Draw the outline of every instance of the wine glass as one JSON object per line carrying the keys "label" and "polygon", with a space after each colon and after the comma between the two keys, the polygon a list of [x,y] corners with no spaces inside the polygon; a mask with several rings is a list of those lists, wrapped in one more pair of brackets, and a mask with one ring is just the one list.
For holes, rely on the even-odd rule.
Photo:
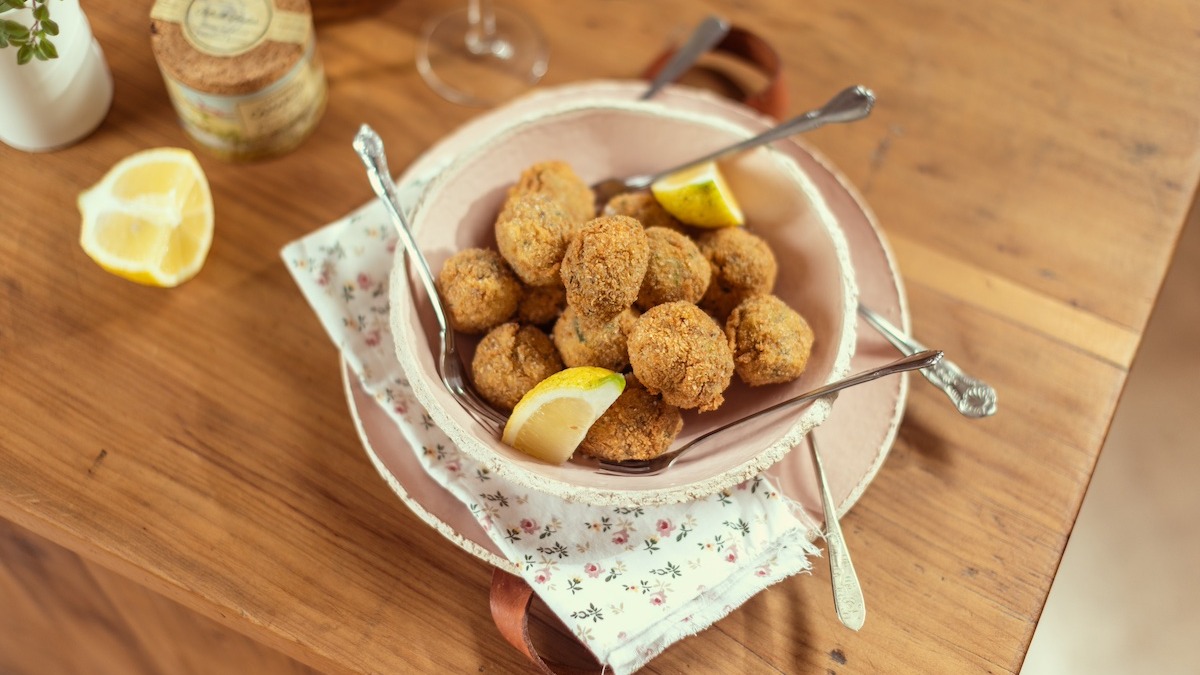
{"label": "wine glass", "polygon": [[468,0],[466,7],[437,16],[425,23],[417,49],[416,59],[418,71],[434,91],[451,102],[480,107],[489,106],[510,98],[540,81],[547,69],[549,56],[547,44],[539,28],[529,17],[513,9],[494,6],[491,0]]}

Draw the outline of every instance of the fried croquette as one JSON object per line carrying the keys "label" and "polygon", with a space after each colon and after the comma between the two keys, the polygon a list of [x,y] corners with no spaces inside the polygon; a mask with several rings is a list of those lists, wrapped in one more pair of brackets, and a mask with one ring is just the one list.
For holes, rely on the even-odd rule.
{"label": "fried croquette", "polygon": [[455,253],[443,266],[438,276],[436,285],[452,327],[461,332],[471,334],[482,333],[508,320],[516,311],[522,295],[522,288],[515,275],[497,251],[489,249],[469,248]]}
{"label": "fried croquette", "polygon": [[478,344],[471,365],[472,375],[476,389],[487,401],[506,412],[511,411],[524,395],[542,380],[563,369],[562,361],[548,336],[538,328],[531,326],[520,326],[515,322],[509,322],[500,325],[490,331]]}
{"label": "fried croquette", "polygon": [[681,431],[683,424],[682,416],[678,408],[666,403],[658,396],[652,394],[639,384],[633,376],[627,376],[625,389],[612,405],[591,427],[579,447],[583,453],[596,458],[614,461],[653,459],[667,450]]}
{"label": "fried croquette", "polygon": [[628,339],[629,356],[635,377],[652,393],[660,393],[665,402],[683,409],[697,408],[702,412],[714,410],[723,403],[723,393],[730,384],[734,370],[733,355],[723,331],[713,318],[691,303],[677,301],[656,306],[643,314],[634,325]]}
{"label": "fried croquette", "polygon": [[711,279],[711,266],[693,241],[679,232],[657,226],[646,228],[649,251],[648,265],[636,302],[639,309],[646,310],[657,305],[680,300],[695,303],[703,297]]}
{"label": "fried croquette", "polygon": [[566,213],[559,205],[543,194],[519,194],[507,200],[495,224],[495,234],[499,252],[522,281],[531,286],[561,285],[559,269],[561,261],[566,249],[570,227]]}
{"label": "fried croquette", "polygon": [[551,336],[566,367],[589,366],[601,367],[618,372],[623,371],[629,364],[627,344],[627,336],[640,314],[635,310],[627,309],[606,323],[593,324],[581,321],[577,312],[569,306],[555,323]]}
{"label": "fried croquette", "polygon": [[566,290],[568,304],[575,309],[583,320],[591,324],[607,322],[632,305],[637,298],[645,275],[649,257],[649,246],[645,231],[637,221],[625,216],[602,216],[589,221],[576,235],[569,245],[561,265],[561,274]]}
{"label": "fried croquette", "polygon": [[639,191],[619,194],[611,198],[604,207],[602,211],[602,215],[622,215],[631,217],[639,221],[645,228],[656,227],[662,227],[686,234],[686,229],[684,225],[662,207],[649,191]]}
{"label": "fried croquette", "polygon": [[518,306],[517,317],[521,323],[541,326],[550,324],[555,321],[566,307],[566,300],[565,289],[559,284],[548,286],[529,286],[524,289],[524,293]]}
{"label": "fried croquette", "polygon": [[541,194],[558,204],[568,216],[570,228],[573,230],[595,217],[595,195],[588,185],[578,176],[570,165],[561,161],[545,161],[533,165],[525,169],[508,193],[510,199],[515,196],[527,194]]}
{"label": "fried croquette", "polygon": [[789,382],[799,377],[805,370],[814,342],[814,333],[803,317],[775,295],[757,295],[745,300],[734,309],[727,322],[725,332],[734,355],[735,371],[744,382],[752,386]]}
{"label": "fried croquette", "polygon": [[748,297],[772,292],[776,279],[778,269],[776,260],[766,241],[740,227],[729,227],[706,233],[698,239],[698,247],[711,265],[711,281],[699,305],[723,323],[735,307]]}

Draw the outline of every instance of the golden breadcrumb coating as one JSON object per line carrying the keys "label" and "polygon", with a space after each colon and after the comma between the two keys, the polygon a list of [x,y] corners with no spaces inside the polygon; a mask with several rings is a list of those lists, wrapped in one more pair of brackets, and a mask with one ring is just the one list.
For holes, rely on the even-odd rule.
{"label": "golden breadcrumb coating", "polygon": [[589,221],[576,235],[569,245],[562,262],[561,272],[566,291],[568,304],[575,309],[583,320],[590,323],[604,323],[631,306],[637,297],[647,268],[649,253],[647,236],[641,225],[634,219],[624,216],[603,216]]}
{"label": "golden breadcrumb coating", "polygon": [[735,308],[728,319],[725,330],[730,347],[733,351],[736,372],[743,381],[752,386],[789,382],[799,377],[805,370],[814,342],[814,333],[803,317],[776,296],[767,294],[748,298]]}
{"label": "golden breadcrumb coating", "polygon": [[547,325],[555,321],[566,307],[566,298],[564,286],[559,284],[550,286],[527,286],[518,307],[517,318],[522,323],[542,326]]}
{"label": "golden breadcrumb coating", "polygon": [[623,215],[631,217],[637,220],[646,228],[655,227],[663,227],[686,234],[686,227],[658,203],[650,191],[638,191],[619,194],[611,198],[604,207],[602,211],[602,215]]}
{"label": "golden breadcrumb coating", "polygon": [[545,161],[532,165],[523,171],[515,184],[509,191],[509,197],[525,194],[541,194],[558,204],[568,216],[570,226],[573,230],[595,216],[595,195],[587,184],[578,176],[570,165],[561,161]]}
{"label": "golden breadcrumb coating", "polygon": [[629,364],[626,337],[640,314],[634,308],[627,309],[608,322],[595,324],[583,322],[573,308],[568,307],[555,323],[551,337],[566,367],[589,366],[601,367],[618,372],[623,371]]}
{"label": "golden breadcrumb coating", "polygon": [[616,461],[653,459],[667,450],[681,431],[683,424],[682,416],[678,408],[667,403],[641,386],[633,376],[627,376],[625,390],[600,418],[593,424],[578,449],[585,454],[600,459]]}
{"label": "golden breadcrumb coating", "polygon": [[629,356],[633,371],[639,381],[652,393],[661,393],[664,401],[683,409],[697,408],[702,412],[714,410],[723,403],[723,393],[731,382],[734,369],[733,355],[723,331],[713,318],[691,303],[679,301],[656,306],[645,312],[634,325],[628,339]]}
{"label": "golden breadcrumb coating", "polygon": [[538,328],[531,326],[520,327],[516,322],[508,322],[494,328],[478,344],[471,365],[474,386],[480,395],[499,409],[510,412],[525,394],[542,380],[563,369],[563,364],[549,337]]}
{"label": "golden breadcrumb coating", "polygon": [[507,200],[495,224],[495,234],[499,252],[522,281],[531,286],[561,285],[559,267],[566,249],[570,227],[567,216],[562,208],[543,194],[521,194]]}
{"label": "golden breadcrumb coating", "polygon": [[482,333],[508,320],[516,311],[523,292],[519,281],[497,251],[489,249],[469,248],[455,253],[443,266],[438,276],[436,285],[452,327],[461,332],[471,334]]}
{"label": "golden breadcrumb coating", "polygon": [[735,307],[748,297],[772,292],[776,280],[778,268],[774,255],[765,240],[740,227],[729,227],[706,233],[698,239],[698,247],[710,263],[712,270],[712,279],[699,305],[723,323]]}
{"label": "golden breadcrumb coating", "polygon": [[660,227],[647,227],[646,232],[649,250],[648,265],[636,303],[640,309],[645,310],[657,305],[680,300],[695,303],[703,297],[711,279],[711,267],[695,243],[686,236],[675,231]]}

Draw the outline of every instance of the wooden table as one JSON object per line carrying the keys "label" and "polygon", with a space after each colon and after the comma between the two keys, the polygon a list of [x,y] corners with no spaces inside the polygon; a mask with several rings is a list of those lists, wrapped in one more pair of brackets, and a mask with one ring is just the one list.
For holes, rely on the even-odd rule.
{"label": "wooden table", "polygon": [[[147,3],[96,0],[84,3],[117,81],[114,107],[97,133],[69,149],[36,156],[0,149],[0,518],[0,672],[298,672],[520,672],[528,667],[495,631],[486,610],[490,571],[419,521],[389,491],[360,448],[342,393],[337,355],[277,256],[283,245],[372,197],[348,141],[363,121],[382,132],[397,170],[477,111],[443,102],[424,86],[413,66],[413,39],[423,18],[456,2],[401,2],[377,17],[320,27],[318,37],[331,84],[329,108],[314,137],[285,158],[236,166],[203,156],[219,218],[215,243],[202,274],[176,290],[143,288],[102,272],[79,250],[75,197],[119,158],[149,146],[189,145],[176,122],[149,49]],[[981,423],[960,419],[940,393],[914,378],[907,416],[888,464],[843,524],[868,598],[871,619],[858,635],[836,624],[824,568],[761,593],[714,627],[665,651],[646,671],[807,672],[1014,672],[1021,665],[1200,176],[1200,46],[1196,2],[961,3],[937,0],[855,7],[842,2],[563,2],[508,0],[537,14],[554,50],[547,84],[634,75],[663,47],[668,35],[715,11],[764,35],[781,50],[796,111],[851,82],[873,86],[881,102],[869,120],[808,137],[862,189],[898,254],[918,335],[998,387],[1001,412]]]}

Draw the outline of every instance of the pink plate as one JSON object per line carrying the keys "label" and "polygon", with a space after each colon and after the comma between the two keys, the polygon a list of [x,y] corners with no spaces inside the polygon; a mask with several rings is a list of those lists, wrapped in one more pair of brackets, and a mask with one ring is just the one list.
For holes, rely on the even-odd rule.
{"label": "pink plate", "polygon": [[[393,489],[416,514],[467,551],[493,565],[509,568],[467,508],[420,470],[420,466],[386,414],[361,388],[356,377],[346,372],[347,397],[369,457]],[[828,419],[819,429],[834,498],[843,514],[856,502],[882,464],[894,440],[907,395],[907,376],[874,382],[842,393]],[[888,249],[875,222],[854,190],[822,159],[798,142],[779,142],[775,147],[791,156],[814,183],[845,232],[858,282],[861,300],[906,329],[908,320],[903,291]],[[536,93],[477,118],[443,140],[411,165],[400,182],[404,184],[436,170],[491,125],[541,107],[554,107],[572,99],[605,96],[618,100],[635,100],[644,85],[634,82],[603,82],[563,87]],[[672,107],[718,114],[755,132],[770,125],[770,121],[737,104],[700,91],[675,86],[660,95],[659,101]],[[767,472],[788,496],[802,503],[811,513],[820,514],[812,466],[807,452],[791,452]],[[859,322],[857,349],[850,368],[855,372],[895,359],[895,351],[864,323]]]}

